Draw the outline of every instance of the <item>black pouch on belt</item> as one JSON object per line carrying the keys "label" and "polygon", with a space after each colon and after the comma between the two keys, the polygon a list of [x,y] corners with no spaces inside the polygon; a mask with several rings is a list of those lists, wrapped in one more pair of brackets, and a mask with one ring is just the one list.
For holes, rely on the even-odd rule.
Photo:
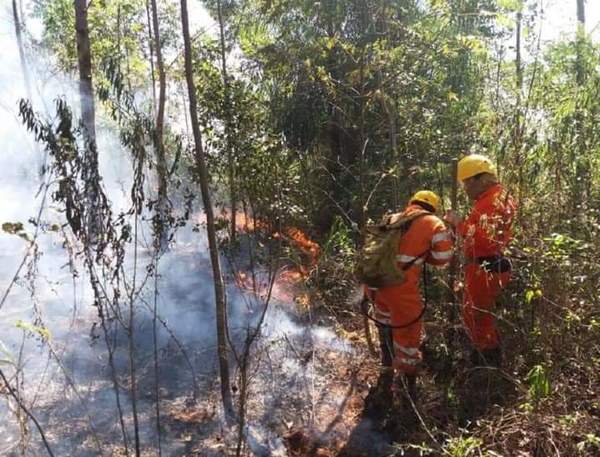
{"label": "black pouch on belt", "polygon": [[506,257],[500,256],[490,256],[488,257],[479,257],[476,259],[478,264],[487,272],[496,273],[501,273],[510,272],[512,269],[512,265],[510,259]]}

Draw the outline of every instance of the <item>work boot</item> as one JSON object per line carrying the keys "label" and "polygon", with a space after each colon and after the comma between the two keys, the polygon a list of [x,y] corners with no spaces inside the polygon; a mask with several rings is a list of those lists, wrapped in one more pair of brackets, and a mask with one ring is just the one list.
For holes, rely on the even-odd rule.
{"label": "work boot", "polygon": [[391,405],[393,398],[392,389],[393,373],[393,369],[385,366],[380,372],[379,377],[375,385],[370,390],[364,402],[364,414],[372,418],[380,418],[384,416]]}

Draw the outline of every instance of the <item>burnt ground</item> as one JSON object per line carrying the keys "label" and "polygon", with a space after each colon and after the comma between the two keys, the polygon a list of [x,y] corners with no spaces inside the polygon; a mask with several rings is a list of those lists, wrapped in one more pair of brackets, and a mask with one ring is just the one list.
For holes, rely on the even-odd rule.
{"label": "burnt ground", "polygon": [[[365,411],[365,404],[378,378],[378,359],[369,352],[359,316],[349,316],[346,321],[335,321],[316,310],[296,318],[285,303],[273,303],[263,332],[254,349],[249,375],[247,444],[241,455],[284,457],[319,456],[358,457],[440,455],[439,449],[452,436],[461,436],[469,430],[506,442],[506,446],[522,446],[535,432],[542,436],[555,425],[541,415],[528,427],[531,414],[516,408],[523,387],[508,375],[508,368],[502,373],[487,369],[474,369],[469,362],[466,342],[459,338],[451,366],[444,361],[442,338],[436,338],[435,324],[428,325],[433,339],[427,342],[426,365],[420,379],[416,414],[397,387],[394,398],[373,413]],[[163,455],[217,457],[235,455],[238,428],[225,425],[221,412],[214,346],[200,339],[184,341],[187,360],[172,340],[162,348],[160,355],[160,404]],[[84,352],[81,340],[71,358],[67,350],[63,358],[70,368],[85,364],[86,371],[74,370],[81,400],[66,386],[59,372],[48,373],[35,411],[45,427],[56,454],[73,456],[124,455],[104,348]],[[143,343],[148,335],[141,331],[138,365],[138,405],[143,456],[156,455],[157,441],[154,412],[154,374],[151,354]],[[131,401],[126,391],[128,377],[124,370],[120,377],[122,402],[131,447],[132,437]],[[240,401],[239,372],[233,370],[234,402]],[[44,455],[32,432],[33,455]],[[14,444],[0,455],[19,455]],[[550,455],[525,452],[519,455]],[[191,372],[189,361],[194,368],[196,381]],[[597,395],[591,391],[589,402]],[[149,329],[147,321],[140,328]]]}
{"label": "burnt ground", "polygon": [[[414,406],[404,398],[402,386],[396,386],[393,399],[374,411],[364,408],[373,394],[379,371],[377,358],[369,352],[359,316],[349,316],[343,323],[324,316],[320,320],[318,311],[313,313],[314,321],[302,322],[302,330],[266,337],[256,348],[248,408],[248,418],[254,439],[259,445],[250,446],[243,455],[369,457],[403,455],[436,455],[435,443],[444,443],[449,434],[470,426],[490,411],[500,410],[515,397],[516,389],[512,381],[494,370],[474,369],[467,360],[467,347],[460,337],[457,343],[460,348],[450,367],[435,346],[439,341],[428,342],[427,362],[419,382],[419,398]],[[201,405],[187,405],[181,399],[170,404],[168,425],[178,436],[187,441],[185,456],[234,455],[236,433],[212,426],[213,433],[206,434],[207,427],[216,420],[219,400],[215,395]]]}
{"label": "burnt ground", "polygon": [[[415,410],[397,387],[395,396],[372,414],[364,409],[378,378],[378,358],[369,351],[360,315],[349,306],[334,310],[319,306],[302,290],[280,290],[270,307],[261,334],[253,349],[248,375],[246,444],[241,455],[284,457],[317,456],[352,456],[438,455],[450,437],[475,434],[487,442],[501,443],[507,450],[522,446],[529,450],[519,455],[553,455],[535,451],[560,433],[573,435],[573,443],[580,443],[593,428],[593,415],[598,393],[591,386],[580,402],[584,407],[565,405],[560,413],[578,427],[557,429],[556,406],[549,405],[532,412],[519,407],[526,395],[526,388],[510,375],[517,369],[517,357],[507,358],[504,371],[474,369],[468,360],[468,344],[458,336],[451,357],[446,355],[444,331],[435,315],[425,316],[430,337],[426,344],[426,363],[419,381],[419,396]],[[198,290],[197,283],[210,284],[206,261],[191,256],[171,266],[161,307],[178,343],[163,329],[160,333],[159,367],[162,455],[218,457],[235,455],[238,428],[225,423],[220,404],[211,294],[207,289]],[[44,360],[29,383],[39,391],[33,410],[42,423],[56,456],[122,456],[124,452],[106,350],[100,338],[91,338],[88,320],[76,321],[68,339],[54,343],[66,370],[51,363],[48,372]],[[141,309],[136,326],[138,399],[141,451],[144,456],[157,455],[154,367],[152,353],[152,321]],[[231,291],[231,336],[238,349],[243,341],[247,325],[256,322],[258,312],[247,292]],[[115,334],[115,364],[117,368],[120,397],[131,452],[133,434],[125,335]],[[15,424],[0,420],[0,455],[19,455],[16,440],[19,434]],[[240,401],[240,372],[231,364],[235,405]],[[45,455],[34,430],[30,434],[30,455]],[[65,379],[66,371],[77,386],[77,395]],[[591,378],[590,373],[582,372],[576,376]],[[577,407],[582,413],[570,414]]]}

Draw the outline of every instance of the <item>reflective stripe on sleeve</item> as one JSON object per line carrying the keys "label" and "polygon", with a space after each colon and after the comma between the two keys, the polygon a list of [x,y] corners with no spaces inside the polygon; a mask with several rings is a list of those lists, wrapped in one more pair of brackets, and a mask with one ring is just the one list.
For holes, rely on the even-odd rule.
{"label": "reflective stripe on sleeve", "polygon": [[452,240],[452,236],[450,232],[446,231],[435,234],[432,238],[432,244],[434,244],[441,241],[450,241]]}
{"label": "reflective stripe on sleeve", "polygon": [[434,259],[439,260],[447,260],[451,258],[453,254],[452,250],[447,250],[449,251],[440,251],[442,252],[431,251],[431,255]]}
{"label": "reflective stripe on sleeve", "polygon": [[405,254],[401,254],[396,256],[396,261],[400,262],[401,263],[413,263],[413,265],[418,265],[422,264],[424,260],[423,257],[418,258],[414,256],[404,255]]}

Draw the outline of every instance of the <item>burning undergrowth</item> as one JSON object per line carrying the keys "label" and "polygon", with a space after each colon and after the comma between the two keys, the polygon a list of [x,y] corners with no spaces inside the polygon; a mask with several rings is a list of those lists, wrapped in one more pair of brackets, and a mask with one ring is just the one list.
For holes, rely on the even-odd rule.
{"label": "burning undergrowth", "polygon": [[[237,246],[250,247],[280,240],[299,251],[306,263],[300,267],[284,255],[283,266],[272,277],[274,281],[270,289],[269,274],[263,264],[261,272],[251,271],[246,255],[237,251],[237,267],[230,271],[236,284],[241,290],[246,312],[256,317],[267,305],[267,312],[260,329],[260,336],[252,348],[250,364],[244,368],[238,364],[236,368],[235,400],[243,403],[247,413],[245,430],[248,452],[253,455],[293,456],[368,455],[385,455],[393,452],[392,443],[395,437],[379,430],[378,425],[363,416],[363,399],[377,375],[376,362],[367,350],[362,335],[355,331],[346,331],[333,321],[335,326],[325,326],[321,310],[316,308],[307,289],[307,281],[316,264],[319,250],[314,242],[297,244],[293,238],[271,233],[261,224],[258,238],[247,240],[257,235],[257,229],[243,231]],[[211,455],[206,449],[213,449],[217,456],[219,452],[235,454],[236,430],[206,436],[198,432],[198,425],[214,422],[214,405],[219,399],[214,398],[202,406],[199,413],[182,399],[178,399],[179,406],[170,411],[171,417],[181,425],[181,435],[189,440],[188,455]],[[241,326],[232,326],[235,342],[243,345],[252,326]],[[440,402],[432,398],[430,410],[435,410]],[[241,370],[246,371],[246,382]]]}
{"label": "burning undergrowth", "polygon": [[[425,427],[402,428],[402,422],[383,428],[363,415],[363,399],[377,375],[375,361],[366,350],[360,335],[324,325],[305,285],[317,265],[320,248],[297,228],[274,231],[254,230],[241,233],[238,252],[226,252],[222,260],[229,265],[228,307],[234,399],[243,422],[227,423],[220,405],[212,275],[202,227],[186,227],[174,232],[170,249],[157,257],[152,241],[153,234],[149,214],[141,214],[138,239],[125,243],[119,273],[123,287],[121,296],[102,292],[103,308],[97,307],[98,295],[90,285],[93,274],[109,291],[116,272],[107,264],[90,262],[78,240],[68,232],[62,213],[55,208],[44,211],[37,226],[50,228],[59,225],[59,231],[43,229],[35,240],[35,249],[9,295],[3,311],[2,334],[15,372],[10,382],[19,386],[19,395],[38,419],[56,455],[118,455],[133,449],[133,430],[137,427],[141,455],[155,455],[160,435],[162,451],[167,455],[225,456],[235,454],[241,428],[243,440],[241,455],[282,456],[385,455],[393,452],[391,441],[422,442],[430,438]],[[14,403],[0,407],[0,454],[10,455],[24,446],[38,455],[44,451],[38,437],[28,428],[25,433]],[[421,400],[421,411],[434,439],[443,440],[453,411],[439,394],[439,386],[425,386],[428,393]],[[3,278],[11,277],[20,259],[9,252],[23,253],[32,247],[31,238],[18,236],[32,227],[24,223],[23,229],[2,236]],[[466,387],[455,392],[462,400],[471,394],[468,388],[479,381],[461,380]],[[12,214],[8,220],[23,219],[23,215]],[[111,191],[122,196],[123,185]],[[108,311],[102,320],[98,310]]]}
{"label": "burning undergrowth", "polygon": [[[247,367],[249,382],[246,392],[242,393],[238,383],[234,384],[235,399],[239,402],[241,394],[246,396],[247,422],[246,436],[250,452],[255,455],[285,456],[290,455],[311,455],[310,452],[321,452],[315,455],[331,455],[347,437],[362,406],[362,401],[359,392],[364,388],[366,372],[356,371],[357,361],[366,357],[365,353],[339,338],[333,330],[295,319],[291,315],[290,304],[275,301],[271,304],[264,323],[261,337],[254,346],[251,364]],[[225,432],[215,435],[199,433],[198,425],[210,424],[215,421],[214,406],[219,400],[214,397],[200,408],[201,414],[196,413],[197,409],[180,400],[178,406],[171,411],[172,418],[181,425],[181,436],[189,438],[188,455],[211,455],[208,449],[213,449],[216,455],[227,455],[234,452],[236,439],[235,431]],[[300,435],[306,436],[311,450],[293,438]],[[240,379],[240,373],[236,372],[236,379]]]}
{"label": "burning undergrowth", "polygon": [[[320,247],[297,228],[265,229],[266,225],[240,233],[237,251],[226,251],[222,260],[228,264],[228,304],[230,356],[238,421],[228,422],[220,406],[218,371],[215,302],[211,268],[201,225],[172,231],[170,250],[157,252],[151,208],[138,212],[110,202],[125,201],[123,190],[134,186],[126,179],[118,186],[106,185],[102,215],[109,238],[89,238],[85,226],[64,218],[64,192],[33,223],[2,237],[2,254],[8,257],[10,250],[26,254],[25,267],[18,275],[3,311],[2,336],[10,354],[10,384],[19,386],[19,396],[38,419],[57,455],[116,455],[133,451],[136,432],[141,455],[154,455],[159,445],[167,455],[219,456],[236,454],[271,455],[384,455],[393,439],[427,439],[418,426],[394,436],[362,416],[363,399],[376,375],[375,362],[364,348],[360,335],[325,326],[305,285],[317,266]],[[40,455],[43,451],[39,438],[33,434],[13,401],[8,409],[3,407],[0,452],[8,454],[25,447]],[[439,410],[440,398],[425,398],[422,408],[437,433],[448,421],[448,412]],[[71,203],[75,207],[85,199],[80,175],[59,176],[59,181],[70,178]],[[10,277],[20,260],[14,258],[4,265],[3,277]],[[46,131],[54,148],[64,146]],[[29,229],[38,234],[30,238],[18,236]],[[101,248],[89,239],[110,241]],[[78,142],[71,137],[72,151],[78,151]],[[68,154],[63,159],[70,162],[78,154]],[[18,179],[12,179],[15,189],[19,189]]]}
{"label": "burning undergrowth", "polygon": [[[42,99],[57,99],[58,116],[48,114],[47,103],[21,101],[21,121],[15,119],[19,89],[11,94],[11,105],[3,113],[0,136],[11,149],[1,159],[3,180],[1,218],[5,229],[0,235],[0,265],[2,292],[0,331],[0,365],[17,394],[13,399],[3,384],[0,408],[0,455],[45,453],[43,443],[21,406],[25,406],[37,421],[55,455],[118,455],[133,451],[136,429],[142,455],[155,455],[160,435],[162,451],[169,455],[229,455],[236,446],[236,427],[225,423],[218,396],[214,298],[211,270],[202,227],[194,231],[189,225],[172,232],[170,250],[158,254],[154,244],[155,230],[153,182],[143,182],[144,150],[152,148],[147,134],[138,138],[141,147],[133,150],[116,136],[113,122],[98,130],[96,145],[84,141],[74,113],[70,112],[72,85],[68,82]],[[248,414],[243,433],[248,452],[260,455],[284,455],[302,452],[291,437],[299,430],[311,436],[311,446],[324,449],[348,431],[353,415],[346,412],[360,398],[355,394],[363,376],[352,369],[364,354],[312,316],[304,284],[321,248],[297,228],[281,228],[268,234],[272,242],[286,245],[294,255],[285,264],[260,261],[249,268],[246,256],[237,257],[242,266],[232,265],[228,291],[230,342],[237,355],[231,359],[235,378],[234,399],[239,404],[244,394]],[[257,325],[261,325],[244,365],[247,376],[242,387],[240,355]],[[173,208],[172,225],[184,225],[189,206]],[[98,174],[91,177],[95,187],[90,192],[89,156],[98,151]],[[183,189],[173,191],[173,200],[191,203]],[[41,146],[33,146],[20,121],[32,131]],[[97,204],[97,214],[90,210],[89,203]],[[44,163],[43,172],[31,163]],[[296,301],[305,307],[299,316]],[[43,116],[34,108],[44,104]],[[96,221],[100,230],[90,230]]]}
{"label": "burning undergrowth", "polygon": [[[123,272],[129,279],[135,269],[144,285],[137,293],[132,324],[117,311],[103,325],[92,305],[94,299],[85,265],[76,254],[81,248],[62,231],[42,231],[36,239],[36,255],[27,274],[17,280],[5,308],[2,337],[20,373],[20,392],[46,432],[47,439],[57,455],[115,455],[123,451],[123,428],[130,447],[133,427],[128,331],[131,327],[135,351],[137,419],[143,455],[156,450],[153,349],[153,305],[157,302],[158,385],[163,450],[173,455],[227,455],[235,445],[235,430],[225,426],[216,394],[218,390],[214,303],[214,295],[208,258],[200,240],[203,234],[186,229],[180,232],[170,250],[160,258],[159,270],[148,276],[148,268],[155,264],[151,249],[141,243],[137,250],[137,263],[133,262],[132,247],[127,247]],[[291,444],[286,437],[296,429],[308,427],[316,443],[325,443],[347,419],[342,412],[355,391],[346,384],[351,371],[336,372],[340,366],[349,365],[357,352],[330,329],[318,326],[309,316],[297,317],[292,298],[306,294],[300,288],[306,272],[289,266],[275,281],[273,295],[247,368],[250,381],[246,390],[248,417],[245,439],[253,453],[284,456]],[[256,326],[266,302],[249,290],[233,285],[228,289],[231,343],[234,347],[241,348],[249,331]],[[0,453],[9,455],[22,445],[17,438],[21,434],[11,411],[2,407],[2,438]],[[7,234],[3,239],[3,252],[26,252],[30,242]],[[26,445],[37,454],[43,452],[39,439],[31,432]],[[43,223],[50,227],[62,218],[58,211],[53,217],[44,212]],[[9,277],[17,262],[6,262],[2,277]],[[325,417],[335,418],[331,427],[320,430],[318,424],[326,423]],[[20,319],[31,324],[14,326]],[[234,385],[236,399],[241,395],[238,387]],[[268,282],[263,271],[259,282]]]}
{"label": "burning undergrowth", "polygon": [[[218,392],[216,374],[216,340],[213,329],[214,311],[209,265],[201,253],[189,251],[185,245],[180,253],[176,245],[161,261],[159,308],[161,323],[158,336],[161,409],[165,415],[163,445],[175,455],[179,455],[177,449],[192,447],[205,456],[211,447],[223,450],[233,435],[224,432],[218,398],[210,392]],[[59,309],[60,300],[46,300],[46,292],[39,291],[44,310],[41,320],[52,337],[47,341],[28,337],[24,351],[37,353],[37,361],[24,364],[25,375],[24,395],[44,388],[33,404],[57,454],[82,455],[111,445],[118,450],[120,441],[116,401],[108,364],[108,356],[97,325],[90,327],[90,321],[95,319],[83,295],[74,319],[72,309]],[[309,423],[320,424],[322,415],[333,417],[344,401],[345,383],[331,389],[332,367],[347,365],[356,354],[350,345],[339,339],[333,331],[293,317],[291,305],[275,299],[270,305],[252,356],[250,386],[248,392],[249,440],[255,440],[259,448],[275,450],[285,448],[284,436],[291,430]],[[141,436],[149,451],[156,439],[153,421],[152,314],[145,303],[152,301],[153,289],[149,288],[141,293],[136,310],[135,333],[138,403]],[[245,332],[255,324],[259,314],[248,291],[240,291],[236,287],[229,289],[232,344],[243,345]],[[115,324],[113,336],[113,361],[121,388],[121,407],[127,412],[131,407],[128,391],[128,367],[127,336],[120,325]],[[60,280],[55,279],[54,287],[60,297],[69,292],[68,271]],[[7,427],[2,435],[9,438],[4,449],[9,449],[18,431]],[[190,434],[187,426],[203,424],[201,437],[196,431]],[[21,330],[14,328],[3,333],[5,339],[13,332],[15,340]],[[125,424],[128,429],[132,427],[130,414],[125,414]],[[313,417],[298,416],[310,410]],[[46,272],[46,265],[42,262],[39,269]],[[62,441],[61,436],[76,437]],[[84,291],[84,282],[78,285]],[[344,372],[342,378],[351,374]]]}

